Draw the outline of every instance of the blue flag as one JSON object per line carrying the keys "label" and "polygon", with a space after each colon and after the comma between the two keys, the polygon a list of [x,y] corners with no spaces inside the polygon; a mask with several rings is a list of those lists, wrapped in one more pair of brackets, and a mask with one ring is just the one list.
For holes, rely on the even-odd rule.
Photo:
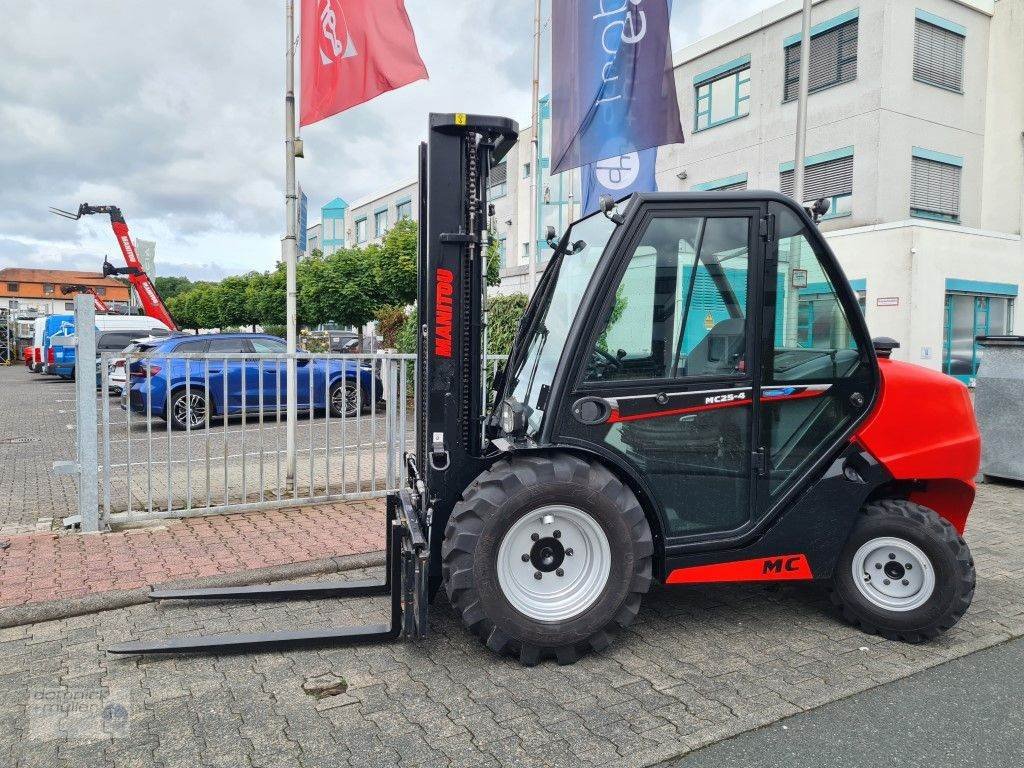
{"label": "blue flag", "polygon": [[657,146],[684,142],[672,66],[669,30],[670,7],[668,0],[553,0],[553,77],[552,174]]}
{"label": "blue flag", "polygon": [[598,210],[600,196],[605,195],[618,199],[634,192],[657,191],[655,172],[657,148],[655,147],[599,161],[595,163],[583,166],[581,173],[581,183],[583,202],[582,215],[586,216]]}

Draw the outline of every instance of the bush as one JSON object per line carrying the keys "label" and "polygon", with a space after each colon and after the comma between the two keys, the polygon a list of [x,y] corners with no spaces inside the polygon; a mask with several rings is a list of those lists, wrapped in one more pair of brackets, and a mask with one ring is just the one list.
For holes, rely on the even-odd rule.
{"label": "bush", "polygon": [[493,355],[509,355],[519,323],[525,311],[529,299],[524,293],[516,293],[511,295],[495,296],[489,299],[487,315],[488,331],[488,346],[487,353]]}
{"label": "bush", "polygon": [[414,305],[407,315],[400,328],[396,334],[395,345],[399,352],[412,354],[416,354],[416,345],[418,330],[418,314],[417,307]]}
{"label": "bush", "polygon": [[383,347],[389,349],[398,349],[398,337],[407,321],[407,314],[403,308],[392,306],[383,306],[374,314],[377,325],[377,332],[381,337]]}

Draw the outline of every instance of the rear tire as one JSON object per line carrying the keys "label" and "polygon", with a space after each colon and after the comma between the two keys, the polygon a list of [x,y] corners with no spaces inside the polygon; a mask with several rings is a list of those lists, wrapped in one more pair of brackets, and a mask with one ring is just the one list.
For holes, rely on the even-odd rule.
{"label": "rear tire", "polygon": [[[191,388],[187,393],[185,388],[181,388],[172,392],[167,408],[167,419],[174,430],[185,430],[189,427],[187,420],[191,420],[191,429],[206,428],[212,415],[209,408],[205,391],[201,388]],[[191,403],[187,402],[190,397]]]}
{"label": "rear tire", "polygon": [[328,404],[329,411],[332,418],[354,417],[358,415],[359,411],[366,412],[369,406],[368,396],[364,386],[358,384],[354,378],[345,377],[344,379],[334,382],[329,389]]}
{"label": "rear tire", "polygon": [[527,666],[552,656],[561,664],[570,664],[588,652],[608,647],[615,632],[631,624],[651,583],[653,543],[649,525],[633,493],[601,465],[565,453],[546,456],[527,456],[499,461],[471,484],[449,518],[442,547],[442,575],[447,595],[466,627],[497,653],[515,655]]}
{"label": "rear tire", "polygon": [[831,600],[841,616],[864,631],[894,640],[916,643],[933,639],[956,624],[972,602],[976,581],[974,562],[967,544],[950,523],[931,509],[906,500],[888,499],[867,504],[842,553],[832,581]]}

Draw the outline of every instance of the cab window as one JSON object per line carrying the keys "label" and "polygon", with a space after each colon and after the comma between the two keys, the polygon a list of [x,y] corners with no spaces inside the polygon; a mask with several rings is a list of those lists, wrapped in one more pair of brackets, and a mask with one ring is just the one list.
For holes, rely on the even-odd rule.
{"label": "cab window", "polygon": [[749,217],[658,217],[651,220],[633,252],[593,346],[585,376],[587,382],[704,377],[742,376],[746,369],[746,303],[749,266]]}

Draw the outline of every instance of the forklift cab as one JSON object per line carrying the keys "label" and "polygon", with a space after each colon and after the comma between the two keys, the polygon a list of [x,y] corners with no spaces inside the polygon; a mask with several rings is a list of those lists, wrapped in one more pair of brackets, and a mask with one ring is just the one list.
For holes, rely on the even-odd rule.
{"label": "forklift cab", "polygon": [[575,223],[563,237],[532,302],[516,343],[498,408],[499,434],[520,448],[560,445],[584,451],[617,468],[655,512],[667,553],[719,540],[738,541],[749,537],[820,458],[833,453],[872,404],[878,389],[877,363],[855,295],[827,252],[826,244],[806,212],[778,193],[641,193],[626,200],[621,215],[599,211]]}

